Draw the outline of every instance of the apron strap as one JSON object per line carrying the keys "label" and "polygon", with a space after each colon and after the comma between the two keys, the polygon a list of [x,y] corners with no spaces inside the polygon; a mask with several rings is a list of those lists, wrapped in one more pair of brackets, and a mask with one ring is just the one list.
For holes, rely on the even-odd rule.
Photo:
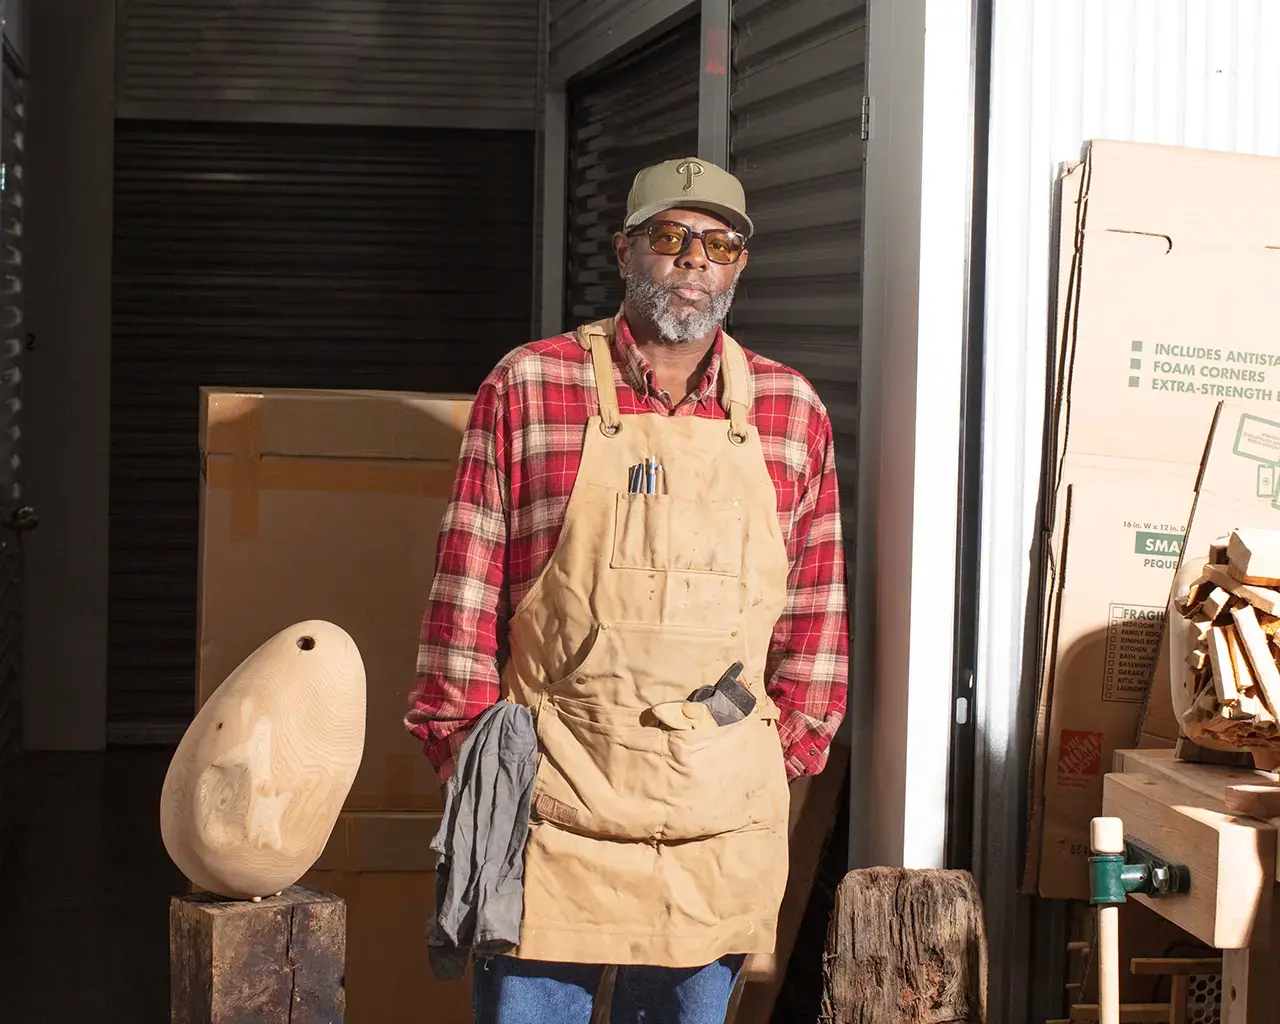
{"label": "apron strap", "polygon": [[722,330],[722,371],[724,375],[724,399],[730,415],[729,438],[736,444],[744,444],[748,436],[748,414],[752,401],[752,387],[751,376],[745,354],[736,341]]}
{"label": "apron strap", "polygon": [[613,378],[613,370],[610,346],[616,327],[616,318],[608,318],[578,327],[576,337],[580,345],[591,353],[601,419],[601,431],[608,436],[615,436],[621,430],[621,420]]}
{"label": "apron strap", "polygon": [[[616,316],[581,325],[575,332],[575,338],[583,349],[591,352],[601,419],[601,429],[608,436],[614,436],[622,427],[613,376],[612,358],[610,348],[616,329]],[[745,354],[736,341],[722,329],[722,372],[724,376],[724,396],[730,419],[729,438],[736,444],[744,444],[748,436],[748,414],[753,400],[751,376]]]}

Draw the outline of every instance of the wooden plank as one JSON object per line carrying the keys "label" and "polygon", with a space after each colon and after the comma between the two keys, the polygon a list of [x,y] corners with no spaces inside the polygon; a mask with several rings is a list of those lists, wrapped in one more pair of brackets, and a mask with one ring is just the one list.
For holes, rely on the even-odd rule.
{"label": "wooden plank", "polygon": [[1259,623],[1254,608],[1248,604],[1231,611],[1244,650],[1263,698],[1272,712],[1280,711],[1280,673],[1271,654],[1266,636]]}
{"label": "wooden plank", "polygon": [[1238,700],[1238,692],[1236,675],[1226,628],[1216,626],[1211,629],[1209,636],[1209,655],[1212,668],[1213,681],[1219,703],[1233,703]]}
{"label": "wooden plank", "polygon": [[1205,565],[1203,574],[1218,587],[1237,597],[1241,598],[1262,612],[1273,615],[1280,614],[1280,591],[1245,584],[1235,580],[1223,566]]}
{"label": "wooden plank", "polygon": [[1185,975],[1174,976],[1171,981],[1170,992],[1169,1020],[1171,1024],[1189,1024],[1187,1019],[1189,1000],[1189,977]]}
{"label": "wooden plank", "polygon": [[[1123,1024],[1169,1024],[1170,1005],[1166,1003],[1131,1003],[1120,1005],[1119,1021]],[[1098,1004],[1077,1004],[1070,1007],[1072,1024],[1081,1024],[1100,1021]]]}
{"label": "wooden plank", "polygon": [[1238,785],[1226,787],[1224,802],[1227,808],[1234,813],[1265,819],[1280,817],[1280,785]]}
{"label": "wooden plank", "polygon": [[1214,540],[1209,547],[1209,556],[1208,560],[1211,565],[1220,566],[1228,565],[1229,557],[1228,551],[1229,547],[1229,536],[1224,536]]}
{"label": "wooden plank", "polygon": [[1157,776],[1127,772],[1104,777],[1103,814],[1123,820],[1126,838],[1139,842],[1163,858],[1189,867],[1192,885],[1189,893],[1155,898],[1135,894],[1132,898],[1215,949],[1237,948],[1269,941],[1270,915],[1276,867],[1276,829],[1264,822],[1231,814],[1222,803]]}
{"label": "wooden plank", "polygon": [[1236,686],[1242,709],[1247,698],[1243,697],[1243,691],[1256,688],[1256,680],[1250,666],[1237,630],[1228,629],[1227,638],[1230,656],[1235,676]]}
{"label": "wooden plank", "polygon": [[1225,802],[1226,788],[1236,785],[1263,784],[1270,780],[1269,775],[1252,768],[1218,764],[1192,762],[1176,760],[1174,750],[1161,748],[1117,750],[1115,762],[1123,766],[1119,771],[1153,774],[1212,799]]}
{"label": "wooden plank", "polygon": [[298,884],[260,902],[233,900],[203,892],[172,898],[170,911],[171,1024],[343,1024],[346,907],[342,899]]}
{"label": "wooden plank", "polygon": [[[1174,752],[1166,749],[1141,749],[1116,750],[1113,761],[1119,771],[1152,773],[1227,805],[1227,790],[1236,786],[1275,784],[1277,780],[1273,774],[1250,767],[1207,763],[1199,763],[1175,759]],[[1268,825],[1280,833],[1280,816],[1264,819]],[[1280,883],[1280,854],[1277,858],[1275,880]]]}
{"label": "wooden plank", "polygon": [[1227,550],[1228,570],[1232,576],[1244,582],[1273,585],[1280,582],[1280,531],[1259,529],[1235,530],[1229,537]]}
{"label": "wooden plank", "polygon": [[1222,969],[1222,957],[1186,957],[1175,958],[1171,957],[1133,957],[1130,962],[1130,972],[1135,975],[1209,975],[1220,974]]}

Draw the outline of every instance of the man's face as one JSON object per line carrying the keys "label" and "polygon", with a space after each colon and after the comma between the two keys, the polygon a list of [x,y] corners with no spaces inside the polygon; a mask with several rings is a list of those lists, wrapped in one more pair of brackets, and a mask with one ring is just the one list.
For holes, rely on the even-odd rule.
{"label": "man's face", "polygon": [[[738,277],[747,260],[745,249],[735,263],[723,264],[709,259],[702,239],[693,238],[683,253],[675,257],[654,252],[646,234],[619,235],[614,239],[620,274],[626,282],[626,301],[629,309],[653,323],[664,343],[675,345],[687,343],[707,336],[724,320],[732,303]],[[697,232],[729,226],[723,220],[703,211],[676,208],[657,215],[651,222],[674,222]]]}

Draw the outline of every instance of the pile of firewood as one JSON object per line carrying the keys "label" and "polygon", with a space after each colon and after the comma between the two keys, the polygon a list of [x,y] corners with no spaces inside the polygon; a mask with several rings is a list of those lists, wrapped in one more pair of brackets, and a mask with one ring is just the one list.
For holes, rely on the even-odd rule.
{"label": "pile of firewood", "polygon": [[1280,531],[1239,530],[1213,544],[1204,567],[1186,592],[1175,597],[1175,609],[1192,624],[1192,648],[1185,661],[1193,673],[1193,702],[1183,716],[1183,725],[1190,739],[1205,734],[1230,746],[1243,748],[1280,745],[1277,711],[1280,706],[1280,671],[1276,659],[1280,652],[1280,589],[1280,554]]}

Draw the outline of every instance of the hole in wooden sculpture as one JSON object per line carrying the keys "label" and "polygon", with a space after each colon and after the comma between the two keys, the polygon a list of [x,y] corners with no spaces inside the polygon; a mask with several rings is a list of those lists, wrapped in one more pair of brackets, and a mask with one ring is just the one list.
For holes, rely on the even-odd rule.
{"label": "hole in wooden sculpture", "polygon": [[300,649],[305,651],[312,650],[315,646],[315,639],[309,636],[303,636],[297,639],[297,645]]}

